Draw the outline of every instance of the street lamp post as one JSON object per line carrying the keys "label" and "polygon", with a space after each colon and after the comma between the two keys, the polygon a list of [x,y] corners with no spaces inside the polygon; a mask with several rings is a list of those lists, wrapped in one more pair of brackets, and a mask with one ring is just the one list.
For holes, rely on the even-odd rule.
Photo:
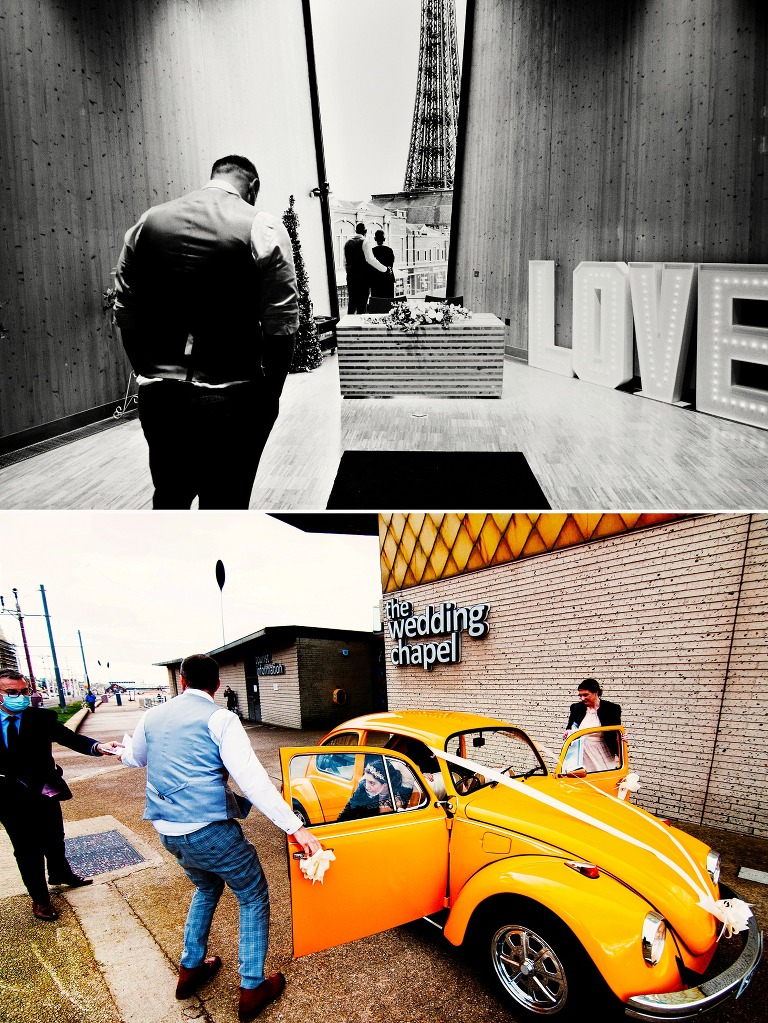
{"label": "street lamp post", "polygon": [[43,606],[53,661],[55,677],[58,691],[60,708],[64,709],[66,705],[64,690],[56,654],[50,619],[44,586],[41,583],[40,588]]}
{"label": "street lamp post", "polygon": [[33,691],[36,690],[36,684],[33,672],[30,653],[27,640],[23,617],[21,612],[18,595],[18,590],[14,587],[12,591],[15,599],[16,609],[16,616],[18,620],[27,664],[30,684]]}

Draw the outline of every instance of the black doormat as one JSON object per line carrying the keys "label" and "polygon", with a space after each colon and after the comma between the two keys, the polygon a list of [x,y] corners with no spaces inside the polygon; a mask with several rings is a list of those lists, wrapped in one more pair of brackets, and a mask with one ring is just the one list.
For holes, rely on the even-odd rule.
{"label": "black doormat", "polygon": [[518,452],[344,451],[327,506],[328,510],[462,510],[546,510],[550,507],[524,456]]}

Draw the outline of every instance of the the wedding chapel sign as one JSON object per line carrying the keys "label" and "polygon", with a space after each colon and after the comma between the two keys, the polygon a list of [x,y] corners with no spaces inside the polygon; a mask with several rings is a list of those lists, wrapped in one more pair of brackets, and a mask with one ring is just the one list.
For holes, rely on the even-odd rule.
{"label": "the wedding chapel sign", "polygon": [[[489,629],[487,621],[490,604],[459,606],[452,602],[442,602],[438,605],[427,605],[419,615],[415,612],[412,602],[391,598],[383,604],[389,638],[398,643],[390,649],[389,658],[393,666],[402,667],[416,665],[430,672],[436,664],[453,664],[461,661],[462,638],[463,632],[473,639],[481,639],[488,635]],[[439,641],[427,639],[423,642],[405,642],[410,639],[421,639],[440,636],[447,637]]]}
{"label": "the wedding chapel sign", "polygon": [[768,265],[730,264],[581,262],[573,274],[572,349],[555,345],[554,307],[555,285],[555,261],[529,261],[529,365],[615,389],[633,378],[633,322],[635,331],[643,395],[672,404],[680,400],[697,299],[698,312],[695,408],[700,411],[768,430],[768,388],[756,381],[766,379],[754,367],[768,367],[768,329],[754,324],[755,319],[766,322],[768,297]]}

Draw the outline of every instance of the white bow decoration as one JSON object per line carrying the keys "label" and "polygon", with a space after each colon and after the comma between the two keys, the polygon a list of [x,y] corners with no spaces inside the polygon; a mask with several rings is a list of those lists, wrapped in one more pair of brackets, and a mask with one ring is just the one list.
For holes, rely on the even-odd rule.
{"label": "white bow decoration", "polygon": [[718,940],[725,934],[728,939],[734,934],[748,929],[748,921],[754,915],[748,903],[740,899],[723,899],[715,901],[710,895],[699,901],[698,905],[720,920],[723,924]]}
{"label": "white bow decoration", "polygon": [[300,868],[305,877],[314,884],[316,880],[323,884],[324,875],[332,861],[336,859],[333,850],[321,849],[311,856],[300,861]]}
{"label": "white bow decoration", "polygon": [[621,779],[618,786],[618,798],[626,801],[630,792],[636,792],[639,788],[639,775],[636,773],[629,773],[626,777]]}

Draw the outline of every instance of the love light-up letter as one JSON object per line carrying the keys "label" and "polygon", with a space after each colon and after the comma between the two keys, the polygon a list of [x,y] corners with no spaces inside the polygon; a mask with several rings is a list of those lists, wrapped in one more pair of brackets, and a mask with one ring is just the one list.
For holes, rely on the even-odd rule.
{"label": "love light-up letter", "polygon": [[537,368],[572,377],[572,349],[556,346],[555,341],[555,318],[554,313],[555,291],[555,262],[551,260],[529,260],[529,296],[528,309],[529,323],[528,364]]}
{"label": "love light-up letter", "polygon": [[609,388],[616,388],[632,379],[633,331],[628,267],[626,263],[581,262],[573,273],[573,368],[578,378]]}
{"label": "love light-up letter", "polygon": [[633,311],[643,396],[670,403],[680,401],[690,339],[695,297],[696,265],[687,263],[644,263],[630,262],[629,269]]}
{"label": "love light-up letter", "polygon": [[765,384],[768,374],[764,368],[761,373],[756,367],[768,367],[768,327],[754,325],[755,320],[768,324],[768,265],[699,264],[699,303],[696,406],[698,410],[768,430],[768,389]]}

